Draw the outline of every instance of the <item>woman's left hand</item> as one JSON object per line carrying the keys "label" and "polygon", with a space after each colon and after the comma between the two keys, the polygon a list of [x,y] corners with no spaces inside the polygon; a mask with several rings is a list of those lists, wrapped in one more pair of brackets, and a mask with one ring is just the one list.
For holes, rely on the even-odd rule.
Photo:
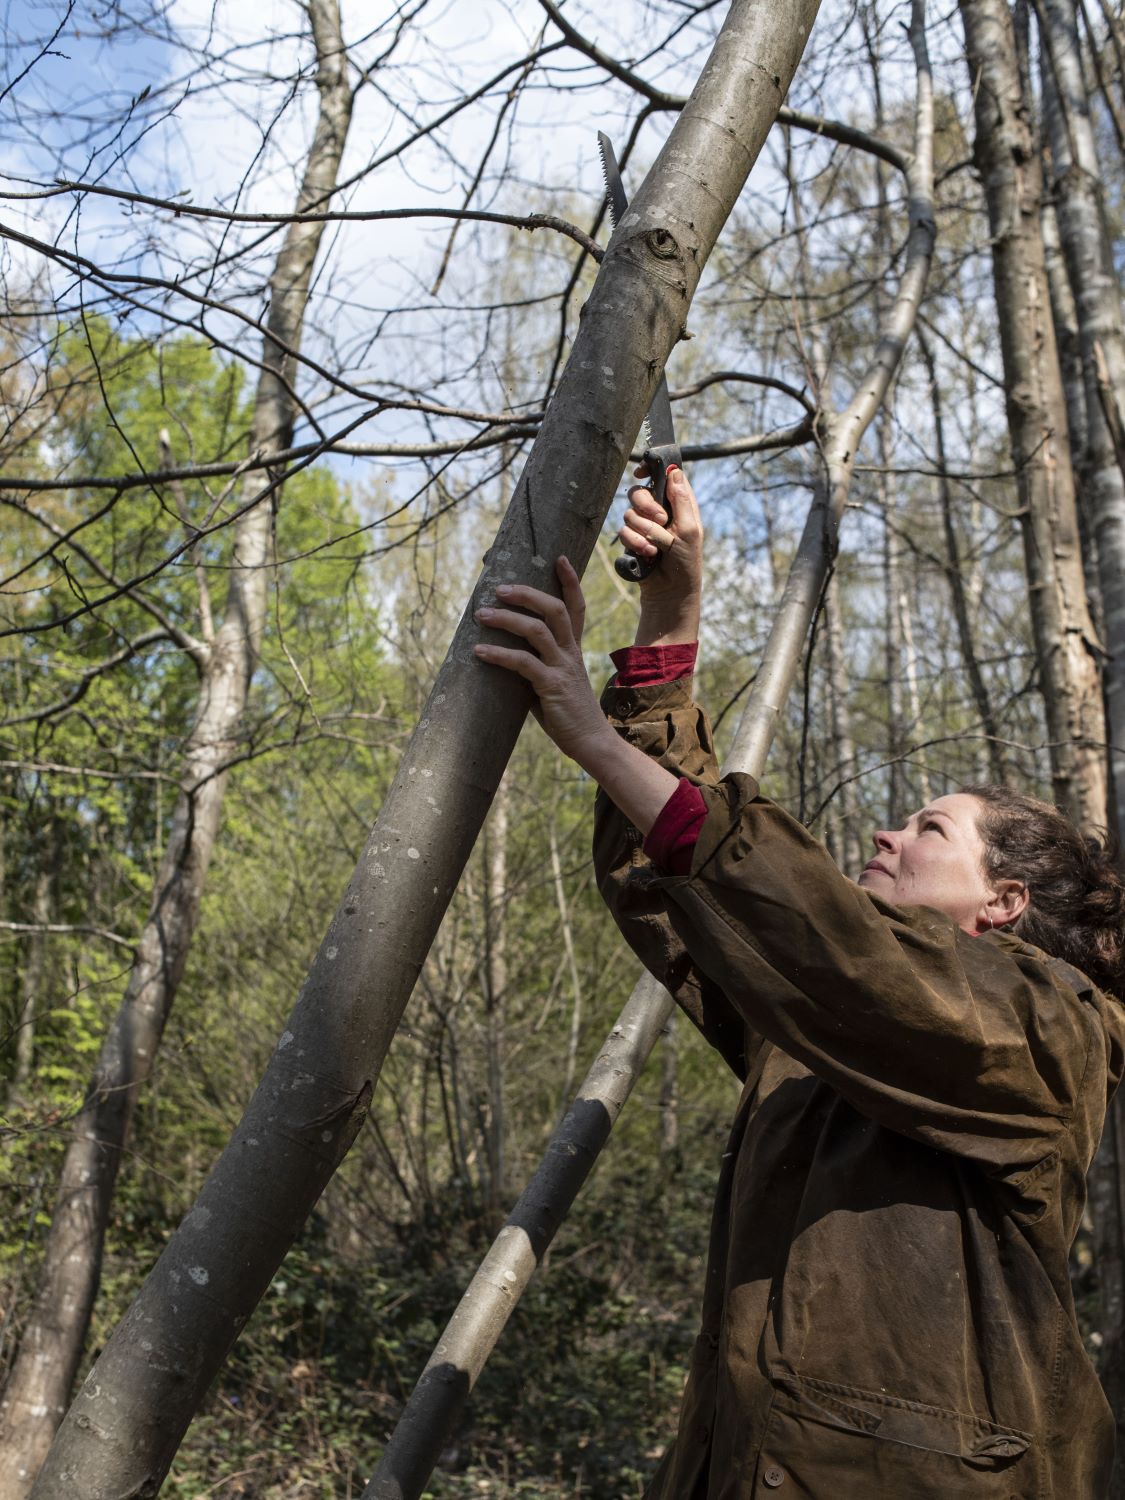
{"label": "woman's left hand", "polygon": [[577,572],[566,558],[559,558],[555,569],[562,588],[562,600],[527,585],[498,585],[496,606],[482,606],[474,616],[482,625],[522,638],[527,649],[480,643],[473,648],[478,659],[516,672],[530,684],[537,697],[539,722],[561,751],[588,768],[589,755],[614,734],[602,712],[585,669],[580,646],[586,607]]}

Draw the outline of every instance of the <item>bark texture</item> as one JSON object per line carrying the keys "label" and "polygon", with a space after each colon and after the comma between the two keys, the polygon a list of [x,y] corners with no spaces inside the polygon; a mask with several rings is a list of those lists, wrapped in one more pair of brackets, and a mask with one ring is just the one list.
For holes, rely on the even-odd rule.
{"label": "bark texture", "polygon": [[[417,1500],[472,1388],[518,1300],[597,1159],[647,1059],[665,1029],[675,1006],[666,990],[646,972],[638,982],[539,1165],[462,1298],[415,1387],[361,1500]],[[932,146],[933,109],[922,0],[915,0],[910,31],[919,71],[915,153],[905,161],[910,198],[910,229],[900,289],[863,380],[847,409],[826,425],[822,450],[827,461],[767,645],[735,737],[727,768],[760,775],[780,714],[798,672],[803,646],[830,571],[858,444],[884,398],[914,322],[931,263],[934,239]],[[765,35],[773,24],[796,46],[785,82],[795,66],[816,10],[815,2],[800,8],[790,0],[787,29],[776,7],[767,19],[760,7],[745,7]]]}
{"label": "bark texture", "polygon": [[845,873],[858,874],[864,863],[856,782],[857,768],[850,713],[850,694],[844,649],[842,613],[837,574],[833,571],[826,586],[824,611],[831,752],[829,759],[838,789],[838,802],[830,812],[828,823],[832,835],[833,855]]}
{"label": "bark texture", "polygon": [[41,930],[32,934],[29,941],[27,965],[23,978],[23,991],[16,1038],[16,1058],[12,1088],[17,1091],[27,1084],[33,1070],[37,1016],[44,1008],[42,1002],[46,965],[47,926],[51,916],[51,870],[45,866],[37,875],[32,906],[32,920]]}
{"label": "bark texture", "polygon": [[955,508],[944,437],[944,415],[933,354],[923,333],[920,329],[917,334],[918,345],[927,372],[934,426],[938,491],[946,553],[946,575],[949,581],[962,661],[967,675],[981,728],[986,740],[988,773],[993,781],[1004,783],[1007,778],[1007,764],[995,709],[981,669],[973,624],[973,605],[966,584],[964,563],[955,523]]}
{"label": "bark texture", "polygon": [[[267,498],[246,510],[236,525],[228,596],[222,623],[210,641],[199,642],[200,687],[198,712],[187,744],[171,828],[123,1000],[106,1036],[63,1165],[38,1297],[0,1406],[0,1443],[6,1459],[0,1478],[0,1500],[23,1500],[40,1468],[69,1400],[100,1279],[102,1246],[122,1152],[139,1092],[150,1073],[187,959],[220,820],[228,765],[236,748],[266,618],[273,523],[273,505]],[[290,224],[270,280],[268,320],[250,435],[250,451],[266,454],[292,445],[294,360],[284,350],[299,345],[312,272],[324,224]],[[311,0],[308,10],[316,48],[320,107],[297,204],[299,210],[322,202],[334,190],[352,107],[337,0]],[[249,503],[262,482],[254,476],[244,486],[240,502]]]}
{"label": "bark texture", "polygon": [[507,1169],[506,1150],[507,1125],[505,1063],[506,1037],[506,997],[508,980],[506,911],[510,788],[505,778],[498,788],[483,836],[485,871],[485,884],[482,983],[485,1005],[485,1042],[487,1074],[484,1116],[487,1175],[487,1210],[491,1230],[502,1222]]}
{"label": "bark texture", "polygon": [[1012,19],[1005,0],[961,0],[967,55],[975,101],[977,165],[983,179],[992,236],[992,257],[1011,444],[1017,477],[1035,649],[1046,711],[1054,798],[1077,822],[1092,827],[1104,826],[1106,804],[1105,727],[1098,645],[1087,604],[1063,389],[1052,320],[1040,222],[1041,170],[1020,78]]}
{"label": "bark texture", "polygon": [[[1075,13],[1071,0],[1041,0],[1040,22],[1044,45],[1044,97],[1053,107],[1045,110],[1051,144],[1051,188],[1057,212],[1060,239],[1074,303],[1086,399],[1086,443],[1082,467],[1084,482],[1083,508],[1096,560],[1106,650],[1105,683],[1110,746],[1110,766],[1119,834],[1125,833],[1125,482],[1104,408],[1108,402],[1118,414],[1125,410],[1125,328],[1120,291],[1105,233],[1100,169],[1083,77]],[[1099,381],[1099,346],[1103,354],[1105,381]]]}
{"label": "bark texture", "polygon": [[886,750],[888,776],[886,813],[887,827],[896,829],[902,826],[907,815],[908,791],[904,760],[907,753],[907,735],[904,696],[904,643],[901,604],[902,543],[896,525],[889,476],[893,458],[890,436],[890,412],[885,406],[878,417],[879,473],[877,483],[878,500],[883,519],[883,565],[886,630],[885,654],[886,670],[887,745]]}
{"label": "bark texture", "polygon": [[37,1499],[106,1500],[156,1493],[188,1423],[227,1352],[362,1123],[381,1065],[528,711],[527,689],[502,670],[482,667],[471,651],[480,634],[473,612],[501,581],[523,581],[555,589],[554,560],[565,552],[580,571],[588,560],[669,352],[679,337],[699,276],[777,111],[815,14],[815,0],[783,0],[766,15],[752,0],[735,0],[694,93],[610,242],[563,376],[398,773],[256,1093],[206,1184],[80,1390],[35,1486]]}

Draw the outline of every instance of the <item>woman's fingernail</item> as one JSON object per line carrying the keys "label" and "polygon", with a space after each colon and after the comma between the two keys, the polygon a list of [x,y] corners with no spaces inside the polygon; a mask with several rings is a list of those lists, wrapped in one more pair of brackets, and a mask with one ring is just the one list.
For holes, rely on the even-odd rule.
{"label": "woman's fingernail", "polygon": [[510,594],[512,590],[512,586],[508,584],[499,584],[496,589],[496,593],[499,595],[505,595]]}
{"label": "woman's fingernail", "polygon": [[491,618],[494,612],[490,607],[480,607],[475,614],[475,618],[479,620],[485,620]]}

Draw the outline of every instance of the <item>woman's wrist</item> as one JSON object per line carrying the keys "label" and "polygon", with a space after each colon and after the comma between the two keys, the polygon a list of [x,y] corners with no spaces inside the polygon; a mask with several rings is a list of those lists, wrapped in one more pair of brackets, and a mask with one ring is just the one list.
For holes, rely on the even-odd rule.
{"label": "woman's wrist", "polygon": [[698,594],[668,602],[647,601],[642,597],[640,614],[634,644],[638,646],[690,644],[699,639],[700,603]]}
{"label": "woman's wrist", "polygon": [[679,778],[643,752],[620,737],[606,721],[606,735],[586,741],[579,763],[641,833],[647,835],[679,783]]}

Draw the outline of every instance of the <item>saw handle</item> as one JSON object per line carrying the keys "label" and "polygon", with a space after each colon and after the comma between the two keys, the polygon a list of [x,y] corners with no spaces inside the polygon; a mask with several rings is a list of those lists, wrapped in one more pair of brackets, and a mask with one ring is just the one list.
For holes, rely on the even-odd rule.
{"label": "saw handle", "polygon": [[[666,502],[666,493],[668,473],[673,468],[682,467],[680,449],[675,443],[645,449],[643,460],[650,473],[649,487],[656,502],[669,512],[670,522],[674,524],[674,519]],[[638,584],[650,575],[660,564],[661,554],[649,559],[627,550],[624,554],[615,559],[615,571],[626,581]]]}

